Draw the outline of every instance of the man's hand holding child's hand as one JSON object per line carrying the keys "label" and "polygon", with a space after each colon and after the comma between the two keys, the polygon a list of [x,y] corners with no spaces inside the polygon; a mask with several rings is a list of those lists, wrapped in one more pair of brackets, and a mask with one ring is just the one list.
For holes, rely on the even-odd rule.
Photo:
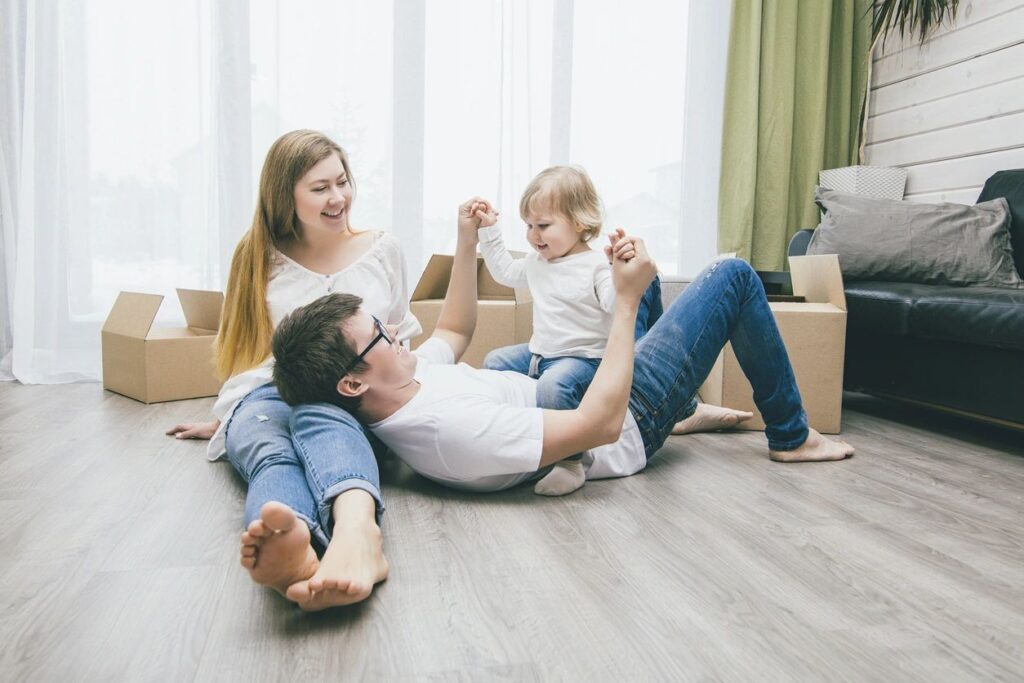
{"label": "man's hand holding child's hand", "polygon": [[648,253],[642,239],[626,235],[621,228],[608,235],[609,243],[604,250],[612,265],[612,277],[617,295],[624,299],[636,302],[640,300],[657,273],[656,265]]}
{"label": "man's hand holding child's hand", "polygon": [[477,231],[481,228],[490,227],[496,224],[498,215],[489,202],[479,197],[474,197],[459,206],[458,227],[460,239],[468,239],[469,243],[476,244],[478,240]]}

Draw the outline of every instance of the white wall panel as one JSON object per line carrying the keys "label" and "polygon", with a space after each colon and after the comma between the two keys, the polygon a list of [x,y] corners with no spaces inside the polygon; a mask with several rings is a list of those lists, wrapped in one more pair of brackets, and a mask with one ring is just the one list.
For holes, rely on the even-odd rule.
{"label": "white wall panel", "polygon": [[993,174],[993,169],[1024,168],[1024,147],[985,154],[979,154],[948,160],[918,165],[908,166],[907,195],[940,191],[948,191],[983,185],[986,179]]}
{"label": "white wall panel", "polygon": [[1011,80],[879,115],[869,118],[868,138],[874,142],[883,142],[921,133],[948,128],[1024,111],[1024,75]]}
{"label": "white wall panel", "polygon": [[908,201],[923,203],[944,203],[975,204],[983,186],[956,190],[928,193],[910,195],[906,195],[904,199]]}
{"label": "white wall panel", "polygon": [[905,166],[1024,146],[1024,113],[1010,115],[901,138],[867,146],[867,161],[872,165],[891,166]]}
{"label": "white wall panel", "polygon": [[1009,48],[979,56],[957,64],[880,88],[874,78],[870,105],[872,114],[878,115],[902,108],[933,101],[1015,78],[1024,74],[1024,43]]}

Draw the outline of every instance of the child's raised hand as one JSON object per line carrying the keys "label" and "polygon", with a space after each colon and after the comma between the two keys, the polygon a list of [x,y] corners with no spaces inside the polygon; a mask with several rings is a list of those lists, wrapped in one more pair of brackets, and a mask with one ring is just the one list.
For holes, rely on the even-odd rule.
{"label": "child's raised hand", "polygon": [[604,247],[604,251],[609,263],[613,263],[616,257],[622,260],[627,261],[634,257],[636,253],[633,240],[625,240],[626,234],[622,228],[618,228],[607,235],[610,244]]}
{"label": "child's raised hand", "polygon": [[458,225],[460,233],[464,231],[475,233],[479,228],[492,226],[497,223],[498,214],[486,200],[478,197],[474,197],[460,205],[459,210]]}
{"label": "child's raised hand", "polygon": [[479,228],[488,228],[495,225],[500,214],[485,202],[478,208],[475,215],[479,220]]}

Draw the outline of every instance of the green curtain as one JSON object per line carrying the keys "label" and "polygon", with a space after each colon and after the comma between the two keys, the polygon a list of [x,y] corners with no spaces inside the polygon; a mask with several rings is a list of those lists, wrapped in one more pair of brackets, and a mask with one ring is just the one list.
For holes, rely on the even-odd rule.
{"label": "green curtain", "polygon": [[720,182],[718,247],[720,252],[735,252],[760,270],[783,270],[786,266],[786,249],[790,238],[798,229],[816,226],[819,214],[812,200],[819,170],[858,164],[861,133],[861,117],[869,73],[871,42],[871,0],[733,0],[724,112],[722,166]]}

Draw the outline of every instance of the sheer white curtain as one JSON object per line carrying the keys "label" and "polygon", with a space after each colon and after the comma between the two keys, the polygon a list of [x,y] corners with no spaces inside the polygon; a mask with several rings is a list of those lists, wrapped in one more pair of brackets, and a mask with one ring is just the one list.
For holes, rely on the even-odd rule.
{"label": "sheer white curtain", "polygon": [[[452,249],[454,206],[473,193],[493,198],[503,212],[505,236],[512,247],[526,247],[517,207],[519,194],[531,176],[551,163],[579,163],[588,168],[605,200],[610,225],[622,225],[647,238],[664,272],[692,273],[713,255],[715,225],[687,221],[687,173],[717,163],[720,143],[702,135],[722,108],[713,73],[724,72],[727,11],[719,66],[687,45],[696,28],[688,17],[707,15],[710,0],[691,0],[703,15],[681,2],[594,0],[439,0],[256,2],[241,0],[155,2],[51,0],[0,0],[0,246],[3,250],[0,294],[0,377],[28,382],[79,381],[99,377],[99,328],[120,290],[163,293],[167,298],[157,323],[181,320],[173,288],[222,288],[233,247],[251,219],[260,164],[271,141],[297,127],[323,130],[348,149],[357,183],[353,220],[357,226],[390,228],[404,243],[411,273],[417,274],[431,252]],[[686,85],[695,67],[704,74],[700,91]],[[696,199],[713,210],[715,195]]]}

